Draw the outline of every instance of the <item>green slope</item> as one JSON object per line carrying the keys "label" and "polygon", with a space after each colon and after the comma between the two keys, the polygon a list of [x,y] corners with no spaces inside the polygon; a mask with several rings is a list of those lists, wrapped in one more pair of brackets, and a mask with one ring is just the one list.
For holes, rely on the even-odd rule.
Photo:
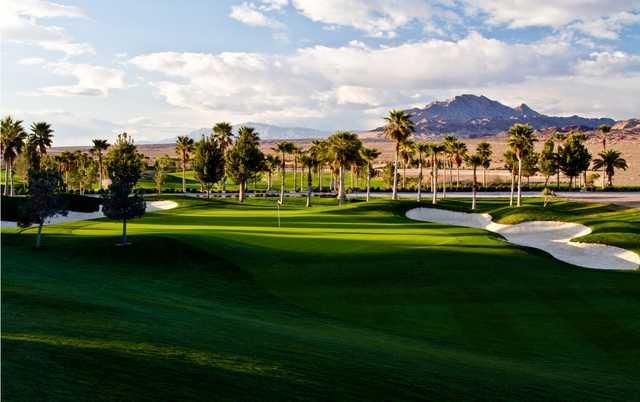
{"label": "green slope", "polygon": [[[557,261],[542,252],[515,247],[484,231],[408,221],[401,213],[413,203],[355,202],[339,209],[333,200],[319,200],[313,209],[303,209],[303,198],[294,198],[282,211],[282,227],[278,229],[273,200],[251,200],[244,206],[233,201],[178,199],[181,208],[149,215],[130,224],[132,247],[115,247],[120,224],[104,220],[72,223],[45,228],[45,249],[34,251],[31,231],[2,233],[2,400],[506,400],[629,400],[640,392],[637,376],[640,366],[640,275],[636,272],[610,272],[581,269]],[[639,211],[562,202],[543,212],[535,199],[525,208],[528,212],[500,210],[504,201],[483,201],[482,206],[503,221],[526,219],[545,213],[594,225],[593,239],[620,245],[640,243]],[[444,206],[456,209],[469,208],[464,201],[447,201]]]}

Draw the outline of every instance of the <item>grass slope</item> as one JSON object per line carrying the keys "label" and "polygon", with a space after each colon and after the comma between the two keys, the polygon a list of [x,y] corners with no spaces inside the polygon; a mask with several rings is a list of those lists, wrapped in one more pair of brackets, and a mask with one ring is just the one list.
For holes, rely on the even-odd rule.
{"label": "grass slope", "polygon": [[[419,400],[539,400],[543,399],[588,400],[629,399],[640,392],[637,375],[640,364],[640,275],[635,272],[609,272],[574,268],[543,253],[508,245],[492,234],[479,230],[408,221],[402,213],[414,203],[354,202],[340,209],[333,200],[320,199],[312,209],[303,209],[303,198],[288,199],[282,214],[283,228],[277,228],[273,200],[252,199],[243,206],[234,201],[179,199],[181,208],[152,214],[130,223],[132,247],[114,247],[120,225],[106,220],[78,222],[46,228],[45,248],[35,252],[32,233],[2,232],[2,366],[3,400]],[[502,208],[504,201],[482,201],[481,206],[505,223],[545,214],[556,219],[571,219],[594,225],[593,239],[619,245],[640,242],[639,211],[562,202],[543,212],[536,199],[520,210]],[[446,208],[468,209],[466,201],[443,202]]]}

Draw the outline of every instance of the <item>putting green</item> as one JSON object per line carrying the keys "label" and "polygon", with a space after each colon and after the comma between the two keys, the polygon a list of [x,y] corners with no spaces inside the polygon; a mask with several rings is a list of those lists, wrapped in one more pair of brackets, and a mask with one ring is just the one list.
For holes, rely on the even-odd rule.
{"label": "putting green", "polygon": [[[482,230],[409,221],[403,214],[416,203],[355,202],[339,208],[333,199],[318,199],[312,209],[303,208],[304,198],[288,199],[282,213],[282,227],[278,229],[274,199],[250,199],[244,206],[230,200],[177,199],[179,208],[150,214],[129,224],[132,247],[114,247],[121,225],[105,220],[68,223],[45,228],[44,249],[35,252],[33,232],[2,232],[2,379],[4,400],[289,400],[455,400],[466,399],[513,400],[561,399],[580,400],[632,399],[640,390],[637,375],[640,368],[640,277],[638,273],[585,270],[566,265],[541,252],[513,246]],[[640,252],[640,216],[636,210],[562,202],[543,210],[536,199],[517,211],[502,207],[504,200],[482,200],[481,209],[505,224],[530,219],[574,220],[595,229],[585,240],[603,242]],[[460,200],[442,203],[446,208],[465,210],[469,204]]]}

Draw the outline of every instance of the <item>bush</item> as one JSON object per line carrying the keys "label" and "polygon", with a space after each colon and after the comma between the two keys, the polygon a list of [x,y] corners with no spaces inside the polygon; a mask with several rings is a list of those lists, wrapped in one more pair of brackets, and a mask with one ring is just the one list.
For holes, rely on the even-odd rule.
{"label": "bush", "polygon": [[67,210],[71,211],[80,212],[96,212],[100,210],[101,199],[96,197],[90,197],[77,194],[70,194],[63,194],[62,197]]}

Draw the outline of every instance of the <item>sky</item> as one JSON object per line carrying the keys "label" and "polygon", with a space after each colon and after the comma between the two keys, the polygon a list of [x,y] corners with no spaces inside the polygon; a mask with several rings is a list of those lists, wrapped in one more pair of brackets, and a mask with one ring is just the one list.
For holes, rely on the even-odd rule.
{"label": "sky", "polygon": [[111,139],[124,130],[141,142],[175,137],[222,120],[237,123],[248,121],[331,130],[360,130],[378,127],[389,109],[425,106],[428,102],[466,93],[488,96],[512,107],[524,103],[543,114],[622,118],[640,117],[640,0],[316,0],[192,1],[146,0],[129,1],[3,0],[0,16],[0,112],[29,123],[47,120],[55,130],[54,145],[88,145],[93,137]]}

